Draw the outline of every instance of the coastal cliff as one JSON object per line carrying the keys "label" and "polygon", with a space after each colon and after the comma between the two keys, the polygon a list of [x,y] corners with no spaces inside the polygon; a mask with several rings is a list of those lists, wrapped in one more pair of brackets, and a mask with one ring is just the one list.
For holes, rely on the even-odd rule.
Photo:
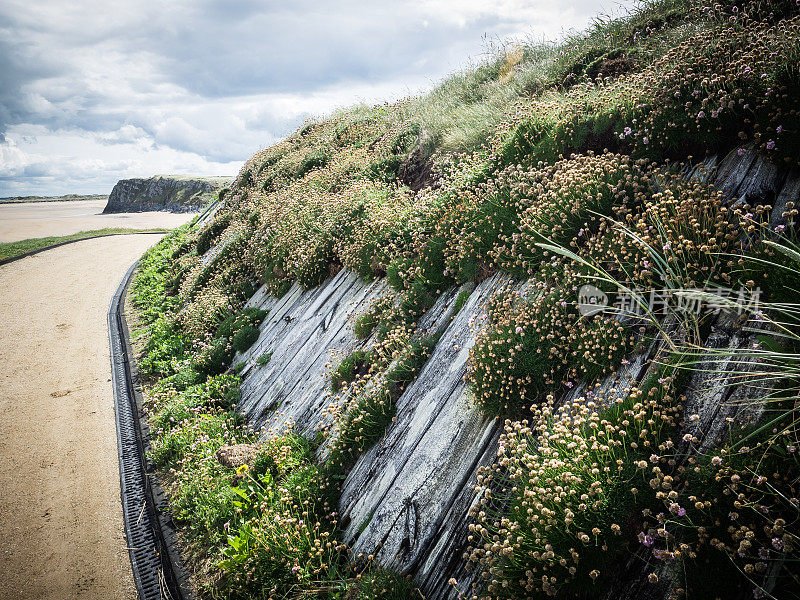
{"label": "coastal cliff", "polygon": [[199,177],[156,176],[149,178],[122,179],[114,186],[103,213],[158,211],[181,212],[197,212],[210,203],[223,188],[230,183],[231,179],[223,177]]}

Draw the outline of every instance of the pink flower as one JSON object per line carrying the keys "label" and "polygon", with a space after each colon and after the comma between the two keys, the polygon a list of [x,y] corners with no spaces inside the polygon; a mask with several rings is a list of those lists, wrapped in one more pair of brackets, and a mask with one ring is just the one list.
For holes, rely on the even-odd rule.
{"label": "pink flower", "polygon": [[722,459],[718,456],[714,456],[711,461],[712,465],[717,466],[718,466],[722,463]]}

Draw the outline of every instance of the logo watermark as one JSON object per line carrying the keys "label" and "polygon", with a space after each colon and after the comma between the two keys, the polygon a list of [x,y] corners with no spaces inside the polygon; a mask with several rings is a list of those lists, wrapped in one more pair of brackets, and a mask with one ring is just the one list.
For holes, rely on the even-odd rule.
{"label": "logo watermark", "polygon": [[760,287],[752,290],[743,288],[737,289],[719,286],[711,286],[703,288],[683,288],[664,290],[641,290],[637,289],[620,291],[616,296],[613,308],[609,306],[609,296],[594,285],[586,284],[578,290],[578,309],[583,316],[590,316],[607,310],[629,316],[641,317],[648,314],[674,312],[679,312],[699,314],[706,312],[717,314],[722,311],[734,312],[740,315],[758,313],[761,293]]}
{"label": "logo watermark", "polygon": [[608,303],[608,296],[600,289],[590,284],[585,284],[579,289],[578,298],[578,308],[580,313],[584,316],[590,316],[606,310]]}

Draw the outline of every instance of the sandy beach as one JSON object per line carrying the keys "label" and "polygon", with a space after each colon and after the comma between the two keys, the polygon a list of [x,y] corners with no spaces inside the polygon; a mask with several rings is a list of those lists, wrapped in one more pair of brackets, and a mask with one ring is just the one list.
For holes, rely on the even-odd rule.
{"label": "sandy beach", "polygon": [[174,228],[190,220],[195,214],[175,214],[167,212],[154,212],[101,214],[105,205],[105,201],[69,201],[65,202],[39,202],[12,204],[0,204],[0,243],[17,241],[22,239],[66,235],[82,231],[114,227],[135,228]]}
{"label": "sandy beach", "polygon": [[0,267],[0,423],[0,598],[23,600],[133,600],[136,596],[123,530],[106,315],[112,295],[128,267],[161,236],[153,235],[127,235],[76,242]]}

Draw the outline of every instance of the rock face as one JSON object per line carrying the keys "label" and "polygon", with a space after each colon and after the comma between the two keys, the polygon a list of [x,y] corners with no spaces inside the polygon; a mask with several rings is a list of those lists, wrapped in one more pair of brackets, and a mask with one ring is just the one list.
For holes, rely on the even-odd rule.
{"label": "rock face", "polygon": [[[468,286],[448,290],[422,318],[419,328],[443,334],[419,376],[398,399],[396,419],[388,428],[383,440],[362,455],[343,483],[340,510],[346,541],[355,555],[373,555],[378,563],[412,575],[428,600],[456,599],[458,593],[447,581],[455,577],[462,592],[477,580],[478,573],[467,571],[462,555],[467,542],[470,507],[479,500],[473,488],[477,467],[493,463],[502,422],[485,417],[472,405],[464,378],[469,349],[474,343],[471,322],[481,319],[490,295],[512,280],[498,273],[475,286],[462,310],[453,315],[457,294]],[[267,295],[262,288],[247,304],[271,311],[260,327],[260,339],[234,362],[244,361],[241,410],[257,427],[280,432],[287,424],[311,438],[330,421],[329,372],[335,356],[348,353],[361,344],[352,332],[352,322],[388,285],[383,281],[368,283],[343,270],[315,289],[303,290],[297,284],[280,300]],[[800,201],[800,172],[783,172],[749,153],[741,157],[733,153],[720,162],[712,158],[689,174],[693,177],[709,177],[736,202],[759,200],[773,203],[779,215],[787,201]],[[738,401],[742,388],[708,384],[725,378],[725,365],[708,365],[722,374],[702,373],[692,376],[687,391],[686,412],[700,415],[693,433],[711,444],[721,434],[726,419],[743,420],[753,417],[753,409]],[[658,586],[646,583],[641,569],[648,556],[635,556],[607,598],[665,598],[670,573],[664,573]],[[608,389],[645,379],[651,367],[649,361],[659,349],[657,344],[637,355],[600,385]],[[709,344],[721,348],[742,348],[754,340],[722,314],[710,333]],[[575,398],[585,391],[581,384],[564,394]],[[258,366],[258,356],[271,352],[271,361]]]}
{"label": "rock face", "polygon": [[146,179],[141,178],[120,180],[113,188],[103,213],[157,211],[182,212],[198,212],[212,201],[220,190],[231,182],[232,178],[218,177],[189,177],[156,176]]}

